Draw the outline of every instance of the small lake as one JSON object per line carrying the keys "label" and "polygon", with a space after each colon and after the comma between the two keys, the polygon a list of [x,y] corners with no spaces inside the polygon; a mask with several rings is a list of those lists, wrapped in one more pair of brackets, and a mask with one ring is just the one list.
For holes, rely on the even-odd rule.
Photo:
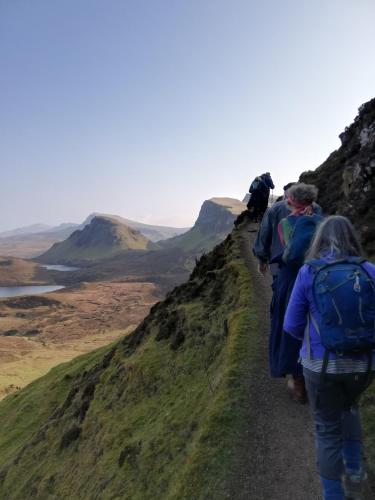
{"label": "small lake", "polygon": [[64,286],[55,286],[51,285],[35,286],[29,285],[31,286],[20,286],[0,287],[0,298],[9,297],[13,297],[27,295],[37,295],[55,291],[65,288]]}
{"label": "small lake", "polygon": [[61,272],[74,271],[78,270],[80,268],[68,266],[62,265],[44,265],[40,264],[40,266],[48,270],[61,271]]}

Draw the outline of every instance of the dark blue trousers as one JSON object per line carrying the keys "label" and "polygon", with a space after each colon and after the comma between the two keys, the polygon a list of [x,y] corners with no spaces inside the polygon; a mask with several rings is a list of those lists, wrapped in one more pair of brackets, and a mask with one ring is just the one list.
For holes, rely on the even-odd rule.
{"label": "dark blue trousers", "polygon": [[284,317],[291,293],[298,273],[298,269],[292,269],[284,265],[280,265],[279,274],[275,276],[272,286],[273,292],[273,296],[271,304],[271,329],[269,341],[269,349],[270,371],[272,377],[282,377],[287,374],[298,375],[302,375],[302,368],[298,360],[302,342],[296,339],[283,331]]}

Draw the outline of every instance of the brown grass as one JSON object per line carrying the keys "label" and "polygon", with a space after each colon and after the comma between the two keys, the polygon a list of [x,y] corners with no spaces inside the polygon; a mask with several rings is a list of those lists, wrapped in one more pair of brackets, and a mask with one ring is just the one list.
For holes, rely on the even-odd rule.
{"label": "brown grass", "polygon": [[158,299],[155,285],[150,283],[106,283],[83,284],[78,288],[47,294],[52,305],[26,308],[10,307],[9,299],[0,299],[0,398],[27,384],[61,362],[67,361],[79,355],[110,343],[122,336],[128,334],[147,314],[150,308]]}

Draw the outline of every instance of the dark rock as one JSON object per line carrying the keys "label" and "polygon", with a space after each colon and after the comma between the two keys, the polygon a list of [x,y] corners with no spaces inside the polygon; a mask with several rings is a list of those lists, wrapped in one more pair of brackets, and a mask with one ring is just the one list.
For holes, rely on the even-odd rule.
{"label": "dark rock", "polygon": [[12,298],[4,300],[3,303],[8,307],[13,308],[28,309],[45,306],[58,306],[61,304],[56,300],[52,299],[42,296],[21,296],[23,297]]}
{"label": "dark rock", "polygon": [[138,456],[141,450],[141,442],[138,443],[133,445],[129,445],[127,446],[122,450],[118,459],[118,463],[119,467],[122,467],[125,462],[126,462],[132,465],[136,465],[137,460],[137,456]]}
{"label": "dark rock", "polygon": [[60,448],[61,450],[69,446],[70,444],[78,439],[81,433],[81,429],[78,425],[74,424],[73,423],[72,427],[63,434],[60,444]]}
{"label": "dark rock", "polygon": [[178,330],[173,337],[172,342],[170,346],[172,350],[176,350],[183,344],[185,340],[185,336],[182,330]]}
{"label": "dark rock", "polygon": [[37,329],[31,329],[33,330],[29,330],[24,333],[23,336],[28,337],[34,337],[40,334],[40,331]]}
{"label": "dark rock", "polygon": [[19,334],[18,330],[14,329],[12,329],[5,331],[3,334],[3,336],[17,336]]}

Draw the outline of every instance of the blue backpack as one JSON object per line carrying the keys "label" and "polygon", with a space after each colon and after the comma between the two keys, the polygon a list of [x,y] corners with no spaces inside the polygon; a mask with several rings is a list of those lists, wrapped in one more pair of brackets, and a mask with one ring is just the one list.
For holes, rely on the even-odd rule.
{"label": "blue backpack", "polygon": [[316,229],[322,218],[321,216],[314,214],[312,215],[302,215],[298,216],[290,215],[281,221],[282,229],[286,237],[286,245],[282,257],[283,262],[289,265],[297,267],[301,267],[304,262],[306,253],[314,236]]}
{"label": "blue backpack", "polygon": [[333,351],[338,354],[368,352],[375,348],[375,283],[361,264],[366,260],[358,257],[350,257],[345,259],[328,262],[321,259],[309,261],[308,264],[314,269],[313,288],[313,296],[321,319],[319,325],[313,320],[321,339],[322,345],[329,351]]}

